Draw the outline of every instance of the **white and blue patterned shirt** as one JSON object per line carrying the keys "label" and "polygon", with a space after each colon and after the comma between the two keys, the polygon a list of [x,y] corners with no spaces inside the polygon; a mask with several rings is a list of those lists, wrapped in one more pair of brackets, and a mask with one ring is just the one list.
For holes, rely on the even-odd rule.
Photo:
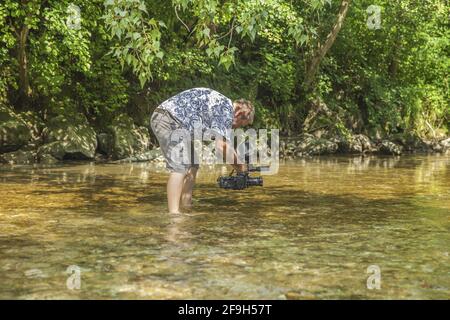
{"label": "white and blue patterned shirt", "polygon": [[233,104],[230,99],[218,92],[208,88],[194,88],[182,92],[164,101],[159,107],[170,112],[171,115],[181,122],[182,127],[188,130],[192,133],[197,126],[201,125],[202,131],[210,130],[228,139],[229,132],[232,127],[233,115],[234,115]]}

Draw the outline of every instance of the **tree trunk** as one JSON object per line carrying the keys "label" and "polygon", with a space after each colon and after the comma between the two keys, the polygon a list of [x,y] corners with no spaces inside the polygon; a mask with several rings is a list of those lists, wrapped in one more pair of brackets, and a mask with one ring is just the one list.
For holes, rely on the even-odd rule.
{"label": "tree trunk", "polygon": [[29,27],[26,25],[24,25],[18,34],[18,49],[17,56],[19,67],[19,92],[18,107],[24,110],[27,106],[31,95],[31,90],[29,82],[28,69],[28,63],[26,49],[27,40],[29,31]]}
{"label": "tree trunk", "polygon": [[321,62],[324,57],[329,50],[332,46],[336,39],[338,34],[341,29],[349,8],[349,6],[352,0],[342,0],[339,12],[335,23],[330,33],[328,35],[323,45],[319,43],[317,48],[315,52],[312,57],[311,61],[307,69],[304,82],[304,86],[308,90],[314,81]]}

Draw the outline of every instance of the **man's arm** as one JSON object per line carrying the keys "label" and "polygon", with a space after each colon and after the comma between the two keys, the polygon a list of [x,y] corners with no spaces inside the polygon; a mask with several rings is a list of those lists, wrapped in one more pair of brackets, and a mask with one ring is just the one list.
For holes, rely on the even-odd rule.
{"label": "man's arm", "polygon": [[238,164],[238,155],[235,149],[233,148],[232,147],[228,141],[224,141],[223,139],[216,139],[216,148],[221,151],[223,158],[223,155],[227,155],[228,150],[232,150],[233,154],[233,164],[231,164],[237,172],[243,172],[247,170],[247,166],[244,164]]}

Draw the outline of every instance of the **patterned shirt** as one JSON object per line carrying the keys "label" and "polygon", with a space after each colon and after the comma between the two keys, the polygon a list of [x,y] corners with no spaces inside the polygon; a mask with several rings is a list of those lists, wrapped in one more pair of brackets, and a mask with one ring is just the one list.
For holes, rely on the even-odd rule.
{"label": "patterned shirt", "polygon": [[234,113],[232,100],[218,92],[208,88],[194,88],[182,92],[170,98],[162,103],[159,107],[170,112],[171,115],[181,122],[182,127],[193,133],[196,127],[201,126],[202,131],[210,130],[227,138],[228,138],[228,132],[232,127],[232,122]]}

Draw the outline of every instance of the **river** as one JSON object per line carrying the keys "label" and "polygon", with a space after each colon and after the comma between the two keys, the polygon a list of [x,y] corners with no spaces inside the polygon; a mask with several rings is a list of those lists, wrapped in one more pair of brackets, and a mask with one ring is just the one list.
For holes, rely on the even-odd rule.
{"label": "river", "polygon": [[[67,163],[55,166],[0,166],[0,299],[128,299],[373,299],[450,298],[450,157],[442,154],[398,157],[323,157],[283,162],[277,175],[264,177],[264,187],[256,187],[241,191],[228,191],[217,188],[216,180],[221,168],[200,170],[193,211],[174,217],[166,213],[165,186],[167,175],[158,165],[145,163],[121,164]],[[367,279],[374,275],[371,268],[377,269],[380,287],[369,289]]]}

